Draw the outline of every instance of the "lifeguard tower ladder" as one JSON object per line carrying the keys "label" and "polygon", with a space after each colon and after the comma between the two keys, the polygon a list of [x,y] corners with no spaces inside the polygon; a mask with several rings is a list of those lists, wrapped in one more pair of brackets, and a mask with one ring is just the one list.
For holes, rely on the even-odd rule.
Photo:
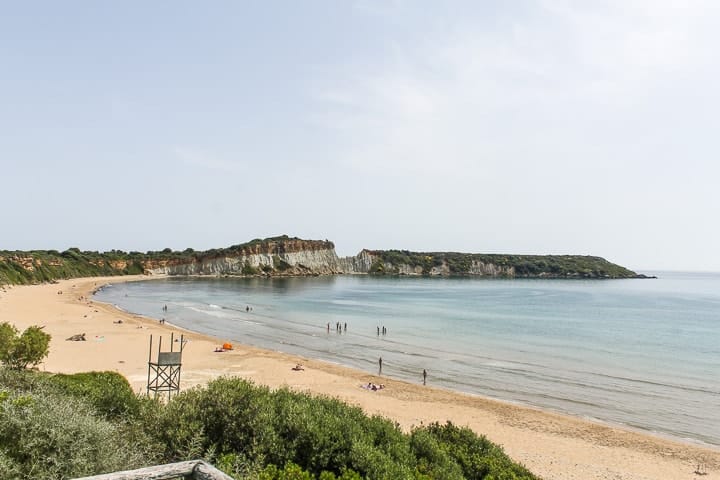
{"label": "lifeguard tower ladder", "polygon": [[174,333],[170,334],[170,351],[162,351],[162,335],[160,335],[158,345],[157,356],[154,362],[152,356],[153,338],[151,334],[150,338],[147,391],[149,397],[150,392],[154,392],[154,398],[157,398],[158,394],[164,395],[167,391],[169,401],[173,392],[177,394],[180,388],[180,377],[182,361],[182,352],[185,342],[182,334],[179,341],[180,345],[178,351],[174,351]]}

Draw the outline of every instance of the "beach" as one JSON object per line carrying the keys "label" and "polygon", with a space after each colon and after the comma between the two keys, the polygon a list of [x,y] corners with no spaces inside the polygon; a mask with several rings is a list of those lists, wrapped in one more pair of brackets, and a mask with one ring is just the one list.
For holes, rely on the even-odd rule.
{"label": "beach", "polygon": [[[187,341],[183,354],[181,387],[185,389],[223,375],[237,376],[272,387],[287,386],[295,390],[336,397],[363,408],[368,414],[380,414],[398,422],[405,430],[420,424],[449,421],[470,428],[502,446],[511,457],[545,479],[672,479],[693,478],[698,464],[704,464],[708,474],[701,478],[720,478],[720,449],[702,446],[526,407],[422,385],[422,378],[416,384],[381,377],[320,361],[238,345],[231,351],[216,353],[214,349],[226,341],[181,330],[169,324],[160,325],[157,320],[126,313],[92,299],[92,292],[104,284],[149,279],[143,276],[63,280],[55,284],[4,287],[0,294],[0,320],[14,324],[21,330],[31,325],[43,326],[52,337],[49,356],[38,369],[52,372],[67,373],[96,370],[116,371],[127,377],[136,392],[145,392],[150,335],[154,335],[153,356],[157,351],[157,339],[163,335],[163,350],[168,349],[171,332],[177,337],[182,334]],[[361,388],[369,382],[384,384],[386,388],[376,392]],[[86,341],[65,341],[70,336],[85,333]],[[303,364],[304,370],[292,370],[297,363]]]}

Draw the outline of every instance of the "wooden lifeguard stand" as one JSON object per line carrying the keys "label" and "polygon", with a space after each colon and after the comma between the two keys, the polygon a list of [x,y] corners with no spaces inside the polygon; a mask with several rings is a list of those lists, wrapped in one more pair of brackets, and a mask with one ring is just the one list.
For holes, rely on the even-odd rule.
{"label": "wooden lifeguard stand", "polygon": [[150,338],[147,391],[148,395],[153,391],[155,399],[160,394],[167,392],[169,401],[173,392],[178,394],[180,387],[180,377],[182,361],[182,351],[184,347],[184,336],[180,335],[180,346],[178,351],[174,351],[174,333],[170,334],[170,351],[162,351],[162,334],[159,338],[157,354],[155,362],[152,357],[153,338],[151,334]]}

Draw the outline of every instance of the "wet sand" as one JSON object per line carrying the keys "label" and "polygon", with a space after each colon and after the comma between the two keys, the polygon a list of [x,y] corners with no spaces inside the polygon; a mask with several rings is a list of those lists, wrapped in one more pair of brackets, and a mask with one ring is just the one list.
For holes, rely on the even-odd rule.
{"label": "wet sand", "polygon": [[[720,448],[698,445],[513,404],[432,387],[432,372],[428,377],[428,386],[423,386],[420,373],[416,384],[386,378],[328,363],[235,344],[232,351],[215,354],[214,349],[225,341],[181,330],[169,324],[162,325],[156,320],[129,314],[92,300],[90,293],[101,285],[149,278],[138,276],[65,280],[56,284],[5,287],[0,290],[0,320],[15,324],[21,330],[33,324],[43,325],[52,338],[49,355],[39,369],[53,372],[68,373],[97,370],[117,371],[125,376],[137,392],[145,392],[148,372],[149,338],[153,334],[155,356],[159,336],[163,335],[163,350],[169,349],[170,333],[183,334],[187,342],[184,349],[181,385],[184,389],[223,375],[239,376],[271,387],[287,386],[296,390],[331,396],[361,407],[369,414],[380,414],[396,421],[405,429],[425,423],[450,421],[470,428],[504,447],[509,455],[545,479],[720,479]],[[386,385],[382,391],[370,391],[360,387],[370,382]],[[704,464],[708,475],[700,476],[693,474],[698,464]],[[87,341],[65,341],[69,336],[83,333]],[[291,368],[298,363],[304,364],[304,370],[296,371]],[[158,317],[162,317],[162,306],[158,305]]]}

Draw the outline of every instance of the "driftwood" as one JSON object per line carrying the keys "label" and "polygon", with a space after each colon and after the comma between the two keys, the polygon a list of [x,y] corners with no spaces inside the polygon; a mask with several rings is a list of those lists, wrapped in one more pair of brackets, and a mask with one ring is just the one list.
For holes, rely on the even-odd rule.
{"label": "driftwood", "polygon": [[117,472],[75,479],[76,480],[165,480],[176,479],[199,480],[233,480],[231,477],[210,465],[200,460],[182,462],[148,467],[135,470]]}

